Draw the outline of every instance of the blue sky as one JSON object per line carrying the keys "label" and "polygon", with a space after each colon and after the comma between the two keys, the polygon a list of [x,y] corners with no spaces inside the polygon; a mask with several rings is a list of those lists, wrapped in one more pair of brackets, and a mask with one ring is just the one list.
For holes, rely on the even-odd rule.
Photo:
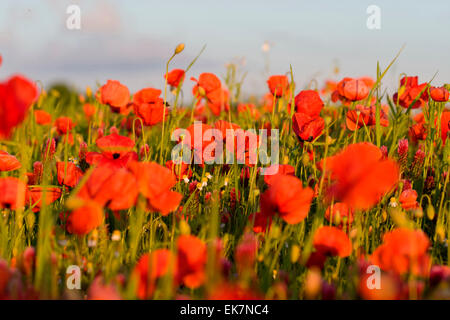
{"label": "blue sky", "polygon": [[[288,71],[291,63],[298,87],[305,87],[313,78],[319,81],[332,77],[375,75],[377,59],[384,68],[404,43],[406,48],[385,80],[387,86],[393,85],[401,72],[419,76],[420,81],[429,81],[438,70],[434,83],[438,85],[450,81],[449,37],[450,23],[450,0],[423,1],[347,0],[336,1],[240,0],[191,1],[113,0],[1,0],[0,5],[0,51],[5,61],[0,71],[2,78],[17,71],[48,85],[55,80],[64,80],[83,90],[86,85],[94,86],[109,79],[118,79],[133,90],[148,86],[162,87],[166,60],[180,41],[186,44],[186,50],[174,60],[173,67],[185,68],[205,43],[206,50],[192,70],[191,77],[206,71],[224,75],[226,62],[236,61],[240,63],[242,72],[248,72],[244,87],[246,93],[263,93],[266,89],[265,59],[261,47],[266,40],[272,45],[268,55],[270,74],[282,74]],[[66,9],[69,4],[77,4],[81,7],[82,28],[78,31],[66,30],[65,23],[67,18]],[[366,26],[367,17],[366,8],[373,4],[381,8],[381,30],[369,30]],[[341,71],[338,76],[333,76],[332,69],[337,62]]]}

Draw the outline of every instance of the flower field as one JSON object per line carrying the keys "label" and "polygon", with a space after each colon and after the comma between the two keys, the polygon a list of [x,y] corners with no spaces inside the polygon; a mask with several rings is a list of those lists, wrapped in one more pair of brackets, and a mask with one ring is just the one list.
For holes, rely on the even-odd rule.
{"label": "flower field", "polygon": [[[184,52],[184,44],[180,44],[167,59],[163,88],[144,88],[133,93],[121,79],[113,79],[79,93],[61,86],[48,88],[24,75],[1,75],[0,92],[0,299],[369,299],[450,299],[450,212],[449,199],[450,131],[449,85],[427,81],[415,75],[402,75],[393,94],[388,94],[382,80],[395,60],[383,70],[379,65],[372,77],[346,77],[300,87],[293,82],[295,70],[286,66],[287,73],[268,77],[266,95],[246,98],[241,95],[242,82],[233,64],[228,65],[224,77],[209,73],[193,74],[190,70],[198,56],[184,69],[171,69],[171,62]],[[264,154],[260,150],[265,142],[269,146]]]}

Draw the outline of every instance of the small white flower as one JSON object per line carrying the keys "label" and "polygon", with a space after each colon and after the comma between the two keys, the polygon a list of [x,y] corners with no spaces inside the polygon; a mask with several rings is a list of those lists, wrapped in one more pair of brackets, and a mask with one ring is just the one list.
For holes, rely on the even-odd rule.
{"label": "small white flower", "polygon": [[186,184],[189,183],[190,180],[189,179],[187,175],[183,175],[183,179]]}

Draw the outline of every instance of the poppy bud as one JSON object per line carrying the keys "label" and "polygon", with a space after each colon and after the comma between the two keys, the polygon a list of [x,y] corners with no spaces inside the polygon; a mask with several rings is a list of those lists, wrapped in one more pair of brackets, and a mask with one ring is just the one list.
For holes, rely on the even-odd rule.
{"label": "poppy bud", "polygon": [[434,207],[430,204],[429,204],[426,209],[426,213],[429,220],[433,220],[435,216],[435,212]]}
{"label": "poppy bud", "polygon": [[291,251],[291,263],[296,263],[298,260],[300,256],[300,247],[297,245],[293,245]]}
{"label": "poppy bud", "polygon": [[184,50],[185,46],[185,44],[183,43],[180,43],[180,45],[179,43],[175,49],[175,50],[174,54],[178,54],[182,52]]}
{"label": "poppy bud", "polygon": [[436,238],[437,240],[442,243],[445,239],[445,229],[442,225],[438,225],[437,227],[436,225],[436,232],[435,230]]}
{"label": "poppy bud", "polygon": [[321,275],[320,271],[317,267],[313,267],[308,271],[305,282],[305,295],[306,299],[316,299],[321,289]]}
{"label": "poppy bud", "polygon": [[183,219],[181,219],[179,225],[180,231],[182,235],[189,235],[190,233],[190,227],[188,223]]}

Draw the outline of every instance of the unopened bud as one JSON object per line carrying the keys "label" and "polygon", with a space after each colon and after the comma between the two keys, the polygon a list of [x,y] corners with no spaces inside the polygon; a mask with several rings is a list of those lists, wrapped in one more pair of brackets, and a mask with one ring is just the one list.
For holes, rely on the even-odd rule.
{"label": "unopened bud", "polygon": [[185,44],[184,43],[180,43],[180,45],[179,43],[175,49],[175,54],[179,54],[180,53],[184,50],[185,46]]}

